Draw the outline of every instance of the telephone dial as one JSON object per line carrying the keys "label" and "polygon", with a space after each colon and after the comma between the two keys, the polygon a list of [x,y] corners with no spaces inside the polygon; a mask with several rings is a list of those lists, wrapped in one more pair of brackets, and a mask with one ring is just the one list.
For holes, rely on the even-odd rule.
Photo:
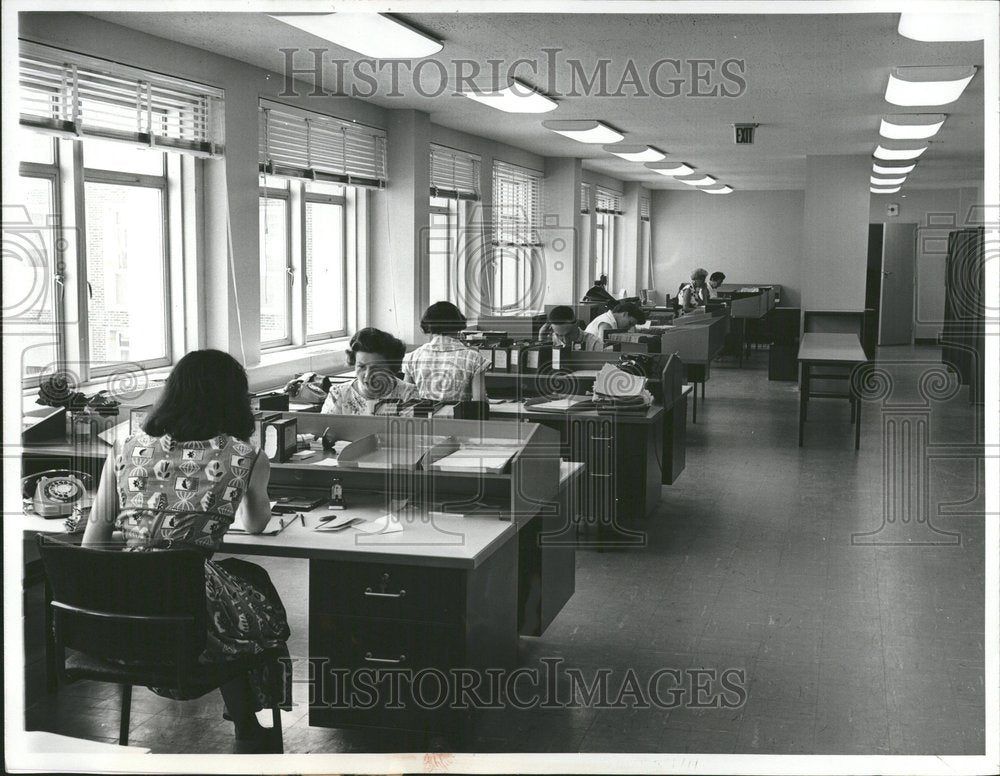
{"label": "telephone dial", "polygon": [[72,515],[74,508],[89,509],[93,502],[93,478],[88,474],[82,472],[64,469],[44,471],[22,479],[22,494],[26,507],[30,505],[31,509],[35,514],[44,518],[62,518]]}

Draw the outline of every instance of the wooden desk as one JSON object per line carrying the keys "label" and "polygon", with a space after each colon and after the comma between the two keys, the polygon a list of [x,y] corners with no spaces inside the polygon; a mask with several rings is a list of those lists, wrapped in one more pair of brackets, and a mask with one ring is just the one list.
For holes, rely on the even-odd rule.
{"label": "wooden desk", "polygon": [[[812,397],[825,398],[847,398],[851,406],[851,420],[855,425],[855,450],[859,449],[860,443],[861,413],[860,399],[856,391],[851,375],[837,374],[812,374],[813,367],[833,366],[849,367],[853,369],[866,362],[867,358],[862,348],[860,338],[854,334],[824,333],[805,333],[802,338],[798,353],[798,361],[801,367],[799,421],[799,446],[803,445],[808,399]],[[819,379],[848,380],[848,390],[846,394],[827,392],[812,392],[810,386],[811,379]]]}

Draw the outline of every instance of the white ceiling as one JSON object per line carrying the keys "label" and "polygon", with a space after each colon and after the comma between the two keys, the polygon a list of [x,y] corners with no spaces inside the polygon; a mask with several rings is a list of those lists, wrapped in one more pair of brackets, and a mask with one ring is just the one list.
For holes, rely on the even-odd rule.
{"label": "white ceiling", "polygon": [[[560,93],[570,89],[570,70],[564,59],[578,58],[589,75],[599,57],[607,58],[612,92],[631,59],[644,80],[652,64],[659,59],[744,59],[746,90],[740,97],[579,96],[560,98],[558,109],[546,114],[505,114],[451,93],[436,97],[421,96],[406,77],[398,79],[402,96],[390,96],[389,70],[380,74],[378,92],[369,100],[385,108],[413,108],[429,112],[434,123],[500,141],[546,156],[582,157],[586,168],[626,180],[642,180],[652,188],[689,188],[594,147],[557,135],[540,126],[543,119],[600,119],[626,133],[626,144],[651,144],[668,153],[667,161],[682,161],[740,190],[804,188],[806,154],[870,154],[875,148],[880,115],[891,113],[947,112],[948,119],[905,186],[923,188],[978,184],[983,180],[983,43],[921,43],[897,34],[898,14],[781,15],[461,14],[409,14],[402,17],[445,43],[443,51],[434,56],[451,72],[454,59],[501,59],[508,63],[522,57],[539,61],[538,78],[520,70],[535,87],[548,88],[545,48],[562,48],[554,85]],[[280,72],[283,65],[282,47],[328,47],[330,59],[358,60],[361,56],[259,13],[150,13],[94,13],[102,19]],[[980,70],[959,101],[943,108],[898,108],[883,101],[884,89],[892,66],[976,65]],[[754,146],[734,146],[732,122],[759,122]],[[437,84],[437,69],[424,70],[428,85]],[[672,71],[660,70],[664,85]],[[325,83],[336,82],[331,67]]]}

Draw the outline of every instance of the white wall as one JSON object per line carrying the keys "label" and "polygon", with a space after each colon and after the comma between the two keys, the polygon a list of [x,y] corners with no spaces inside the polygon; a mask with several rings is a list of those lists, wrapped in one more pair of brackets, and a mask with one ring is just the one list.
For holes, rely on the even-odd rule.
{"label": "white wall", "polygon": [[804,191],[738,191],[725,195],[710,195],[695,191],[653,190],[651,198],[651,239],[654,281],[657,290],[674,296],[680,283],[688,281],[691,270],[697,267],[726,273],[726,283],[782,284],[782,306],[798,306],[800,302]]}
{"label": "white wall", "polygon": [[[970,202],[975,196],[975,189],[957,189],[908,190],[890,195],[871,195],[870,223],[914,223],[918,225],[915,273],[914,339],[936,339],[941,330],[944,311],[944,288],[948,233],[962,226]],[[899,208],[899,216],[888,216],[886,209],[889,204],[896,204]]]}

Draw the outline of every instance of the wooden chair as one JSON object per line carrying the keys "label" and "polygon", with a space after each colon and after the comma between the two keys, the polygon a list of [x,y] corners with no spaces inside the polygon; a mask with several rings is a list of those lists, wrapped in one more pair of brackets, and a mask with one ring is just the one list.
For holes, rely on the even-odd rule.
{"label": "wooden chair", "polygon": [[[80,547],[67,537],[38,535],[38,547],[46,576],[58,675],[61,681],[91,680],[121,685],[120,746],[128,743],[132,688],[136,685],[178,690],[194,699],[211,691],[277,657],[270,653],[209,665],[198,662],[207,640],[207,612],[205,596],[204,556],[190,549],[137,552]],[[274,735],[281,740],[280,708],[272,707]]]}

